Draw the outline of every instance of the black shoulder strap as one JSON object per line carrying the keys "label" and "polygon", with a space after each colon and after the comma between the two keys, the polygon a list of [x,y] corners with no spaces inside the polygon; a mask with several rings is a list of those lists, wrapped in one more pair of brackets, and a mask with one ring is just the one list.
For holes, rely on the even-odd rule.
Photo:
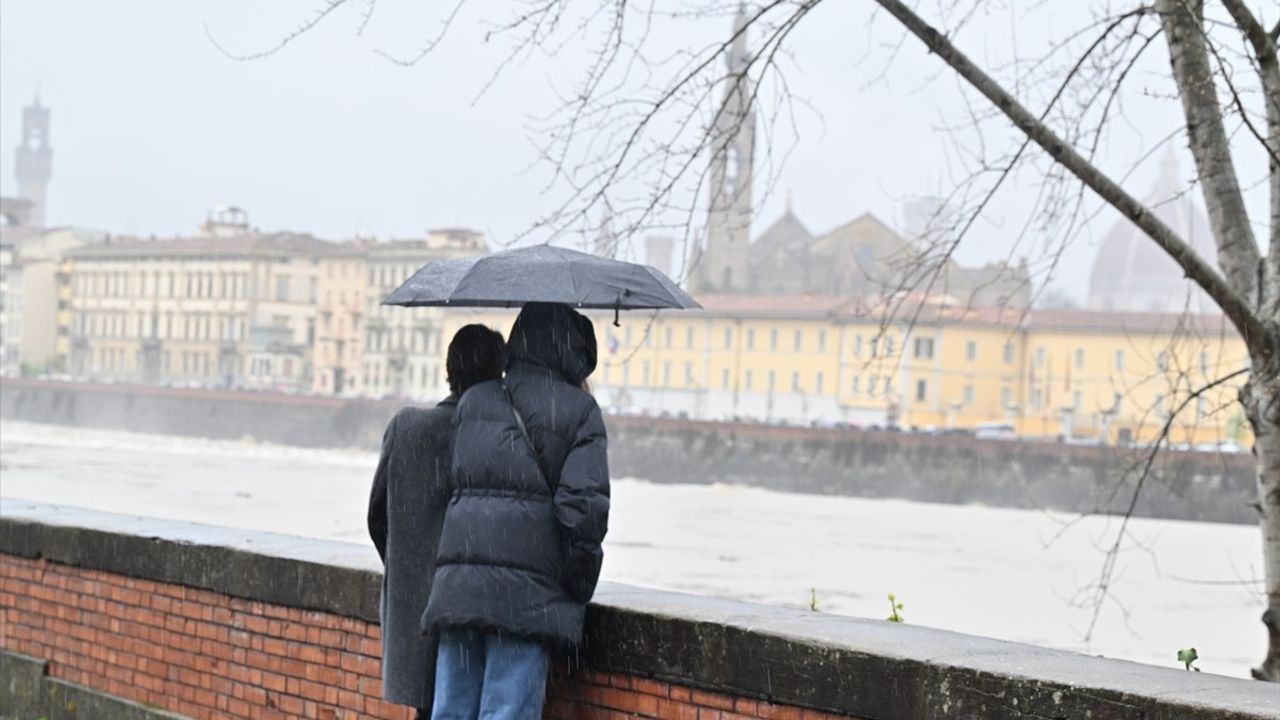
{"label": "black shoulder strap", "polygon": [[537,465],[540,474],[550,490],[554,495],[554,489],[551,477],[543,463],[543,459],[534,444],[521,414],[517,408],[509,388],[504,385],[504,389],[514,420],[530,451]]}

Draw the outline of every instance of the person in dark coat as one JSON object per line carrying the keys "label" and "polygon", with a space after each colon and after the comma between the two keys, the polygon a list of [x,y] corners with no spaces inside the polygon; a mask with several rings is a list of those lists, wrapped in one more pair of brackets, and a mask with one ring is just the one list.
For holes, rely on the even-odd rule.
{"label": "person in dark coat", "polygon": [[505,363],[505,349],[501,335],[482,325],[467,325],[454,336],[448,348],[446,371],[451,395],[432,409],[407,407],[399,411],[385,430],[380,458],[374,477],[367,519],[370,536],[385,566],[380,604],[383,696],[388,701],[417,708],[422,718],[431,707],[435,672],[436,638],[420,632],[420,620],[427,603],[441,529],[449,496],[447,473],[451,458],[454,415],[458,397],[475,383],[501,378]]}
{"label": "person in dark coat", "polygon": [[436,681],[437,703],[432,717],[442,720],[541,718],[550,648],[574,645],[581,640],[585,610],[600,576],[610,500],[605,428],[597,402],[582,388],[596,365],[596,343],[592,322],[563,304],[530,303],[520,312],[507,343],[508,362],[506,381],[477,383],[461,397],[455,416],[455,441],[451,474],[452,499],[447,510],[424,627],[440,631]]}

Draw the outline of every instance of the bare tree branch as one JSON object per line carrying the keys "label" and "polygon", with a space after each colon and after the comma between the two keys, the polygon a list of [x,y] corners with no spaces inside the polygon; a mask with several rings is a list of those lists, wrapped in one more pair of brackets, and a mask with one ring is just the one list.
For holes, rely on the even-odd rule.
{"label": "bare tree branch", "polygon": [[[1248,342],[1255,346],[1266,337],[1266,326],[1254,313],[1248,302],[1167,225],[1141,203],[1084,158],[977,66],[948,39],[927,23],[900,0],[875,0],[879,5],[896,18],[971,85],[990,100],[1022,131],[1054,159],[1147,233],[1179,266],[1217,302]],[[1253,287],[1251,279],[1245,287]]]}
{"label": "bare tree branch", "polygon": [[[1203,27],[1203,0],[1157,0],[1157,8],[1160,14],[1169,48],[1173,73],[1186,118],[1191,151],[1195,160],[1213,234],[1217,244],[1219,264],[1231,285],[1246,303],[1253,305],[1256,299],[1257,267],[1261,256],[1249,222],[1227,135],[1224,128]],[[1253,348],[1258,338],[1251,340],[1245,327],[1237,325]]]}

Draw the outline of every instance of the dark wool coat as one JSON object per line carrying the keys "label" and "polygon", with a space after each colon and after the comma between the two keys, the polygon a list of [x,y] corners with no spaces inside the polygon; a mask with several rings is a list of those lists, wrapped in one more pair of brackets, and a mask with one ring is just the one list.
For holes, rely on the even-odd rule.
{"label": "dark wool coat", "polygon": [[369,533],[385,565],[380,606],[382,641],[383,697],[389,701],[418,708],[430,709],[433,694],[437,640],[434,634],[423,635],[419,623],[427,603],[439,539],[449,495],[447,472],[450,460],[456,399],[450,397],[434,408],[403,408],[386,428],[368,509]]}
{"label": "dark wool coat", "polygon": [[[586,603],[592,598],[600,573],[609,507],[609,486],[605,429],[598,403],[579,386],[595,367],[595,339],[589,321],[564,305],[526,305],[508,343],[509,364],[505,384],[495,381],[473,385],[460,400],[455,418],[456,435],[451,478],[452,494],[440,543],[437,568],[424,624],[428,627],[471,627],[567,645],[580,642]],[[522,416],[547,476],[540,474],[539,463],[517,426],[506,390]]]}

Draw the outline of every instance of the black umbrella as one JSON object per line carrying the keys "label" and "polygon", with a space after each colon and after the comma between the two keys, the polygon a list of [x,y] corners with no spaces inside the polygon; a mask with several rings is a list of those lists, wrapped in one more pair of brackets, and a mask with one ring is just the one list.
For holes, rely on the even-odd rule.
{"label": "black umbrella", "polygon": [[381,302],[385,305],[409,306],[516,307],[528,302],[556,302],[579,308],[614,309],[688,309],[702,307],[662,273],[652,267],[600,257],[563,248],[540,245],[469,258],[428,262]]}

